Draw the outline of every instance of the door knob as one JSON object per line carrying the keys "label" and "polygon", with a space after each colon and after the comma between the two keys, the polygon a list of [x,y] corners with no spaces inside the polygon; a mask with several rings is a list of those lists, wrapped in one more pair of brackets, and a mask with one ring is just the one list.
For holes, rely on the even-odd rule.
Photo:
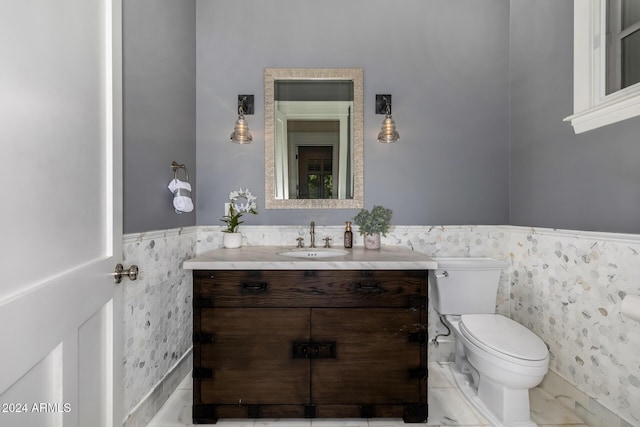
{"label": "door knob", "polygon": [[115,272],[113,274],[115,283],[117,284],[121,283],[123,277],[127,277],[133,281],[137,279],[138,275],[138,265],[133,265],[125,270],[122,264],[118,263],[115,268]]}

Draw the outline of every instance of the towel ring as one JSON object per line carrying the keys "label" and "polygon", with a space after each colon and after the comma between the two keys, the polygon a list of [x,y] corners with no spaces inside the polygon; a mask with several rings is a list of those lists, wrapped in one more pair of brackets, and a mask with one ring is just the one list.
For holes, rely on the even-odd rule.
{"label": "towel ring", "polygon": [[186,166],[183,164],[179,164],[175,161],[173,161],[171,165],[171,167],[174,172],[174,179],[177,179],[178,170],[182,169],[184,172],[186,178],[186,182],[189,182],[189,175]]}

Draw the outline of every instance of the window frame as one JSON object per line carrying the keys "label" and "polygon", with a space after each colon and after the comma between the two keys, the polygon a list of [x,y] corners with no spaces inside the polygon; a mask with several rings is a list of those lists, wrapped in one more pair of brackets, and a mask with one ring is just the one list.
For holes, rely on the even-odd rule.
{"label": "window frame", "polygon": [[640,116],[640,82],[606,96],[606,0],[574,0],[574,114],[564,119],[571,122],[576,134],[584,132],[634,117]]}

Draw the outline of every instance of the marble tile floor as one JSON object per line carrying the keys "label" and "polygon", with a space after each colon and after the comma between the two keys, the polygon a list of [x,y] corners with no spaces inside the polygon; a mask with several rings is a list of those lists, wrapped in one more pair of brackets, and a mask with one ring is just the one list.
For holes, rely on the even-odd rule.
{"label": "marble tile floor", "polygon": [[[456,387],[447,363],[431,362],[429,366],[429,419],[425,426],[460,426],[477,427],[490,425],[468,402]],[[404,424],[401,419],[341,419],[335,420],[315,419],[309,420],[305,419],[283,420],[255,419],[257,420],[220,420],[215,426],[220,427],[402,427],[410,426],[415,424]],[[531,406],[532,420],[542,427],[588,427],[580,418],[540,388],[531,391]],[[192,391],[192,383],[190,373],[182,382],[148,425],[148,427],[178,427],[193,426],[191,419]]]}

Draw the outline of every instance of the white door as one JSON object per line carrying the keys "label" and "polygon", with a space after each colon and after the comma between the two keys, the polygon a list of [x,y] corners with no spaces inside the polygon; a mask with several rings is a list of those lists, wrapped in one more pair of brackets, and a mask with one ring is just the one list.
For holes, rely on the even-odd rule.
{"label": "white door", "polygon": [[121,257],[122,222],[121,189],[122,124],[121,119],[121,0],[0,0],[0,185],[2,189],[0,216],[1,275],[0,284],[0,427],[84,426],[122,426],[122,316],[121,285],[116,286],[110,274]]}

